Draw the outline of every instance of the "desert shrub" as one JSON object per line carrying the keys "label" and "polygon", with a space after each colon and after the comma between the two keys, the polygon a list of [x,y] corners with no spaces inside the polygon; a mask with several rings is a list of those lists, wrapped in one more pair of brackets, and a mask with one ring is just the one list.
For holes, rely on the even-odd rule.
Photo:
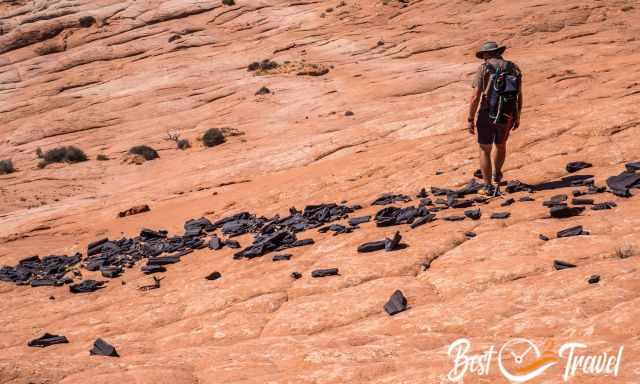
{"label": "desert shrub", "polygon": [[138,155],[142,156],[145,160],[153,160],[157,158],[159,158],[159,156],[156,150],[148,146],[144,145],[138,145],[140,146],[135,146],[129,149],[129,153],[134,155]]}
{"label": "desert shrub", "polygon": [[235,5],[235,0],[222,0],[222,4],[224,5],[231,6]]}
{"label": "desert shrub", "polygon": [[277,62],[269,60],[270,59],[266,59],[260,62],[254,62],[249,65],[247,69],[250,71],[262,70],[264,71],[277,68],[279,65]]}
{"label": "desert shrub", "polygon": [[108,156],[103,154],[98,154],[96,158],[96,160],[101,161],[106,161],[110,160]]}
{"label": "desert shrub", "polygon": [[39,147],[38,146],[35,152],[37,157],[39,158],[43,158],[43,153],[41,148]]}
{"label": "desert shrub", "polygon": [[3,160],[0,160],[0,175],[9,174],[15,172],[15,168],[14,167],[11,159],[7,159]]}
{"label": "desert shrub", "polygon": [[177,148],[183,150],[187,149],[191,147],[189,140],[185,139],[180,139],[175,143],[177,144]]}
{"label": "desert shrub", "polygon": [[221,144],[225,142],[225,138],[223,133],[221,129],[215,128],[209,128],[204,134],[202,138],[203,144],[207,147],[212,147]]}
{"label": "desert shrub", "polygon": [[38,165],[40,168],[44,168],[49,164],[58,162],[59,163],[74,163],[83,162],[88,160],[88,158],[84,152],[80,148],[73,146],[62,146],[64,147],[59,147],[46,151],[43,155],[41,151],[40,152],[42,160]]}
{"label": "desert shrub", "polygon": [[269,94],[271,93],[270,89],[264,86],[263,86],[254,94],[257,95],[264,95]]}

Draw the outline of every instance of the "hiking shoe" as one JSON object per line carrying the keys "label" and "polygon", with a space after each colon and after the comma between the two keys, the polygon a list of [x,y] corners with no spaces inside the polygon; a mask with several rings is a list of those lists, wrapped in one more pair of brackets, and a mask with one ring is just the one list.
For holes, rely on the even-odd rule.
{"label": "hiking shoe", "polygon": [[496,191],[494,186],[491,184],[485,184],[478,192],[478,194],[485,196],[489,196],[490,197],[494,196],[495,192]]}

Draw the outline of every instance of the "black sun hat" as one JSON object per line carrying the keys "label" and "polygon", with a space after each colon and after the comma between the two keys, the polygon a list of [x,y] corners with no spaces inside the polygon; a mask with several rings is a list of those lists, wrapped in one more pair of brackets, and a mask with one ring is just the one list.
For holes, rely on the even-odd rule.
{"label": "black sun hat", "polygon": [[492,42],[487,42],[483,44],[481,48],[476,53],[476,57],[480,59],[482,59],[482,54],[485,53],[496,53],[500,55],[501,54],[505,52],[506,48],[506,46],[501,46],[496,43],[497,42],[490,41]]}

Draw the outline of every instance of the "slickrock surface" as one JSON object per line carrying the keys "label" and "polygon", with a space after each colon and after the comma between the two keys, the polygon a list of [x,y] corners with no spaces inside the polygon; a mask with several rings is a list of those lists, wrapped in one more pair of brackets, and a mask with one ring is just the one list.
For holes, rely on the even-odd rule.
{"label": "slickrock surface", "polygon": [[[567,177],[566,163],[586,161],[594,166],[574,173],[594,175],[597,186],[623,171],[625,162],[640,160],[640,4],[634,1],[468,0],[353,1],[238,0],[230,7],[217,0],[17,0],[0,2],[0,159],[11,158],[17,172],[0,176],[0,265],[12,265],[29,256],[86,253],[86,244],[100,238],[135,237],[143,226],[182,234],[184,220],[205,216],[213,221],[245,210],[267,216],[286,215],[289,207],[346,200],[365,207],[350,217],[373,215],[382,207],[369,205],[383,193],[408,194],[415,200],[394,206],[418,205],[415,195],[422,187],[462,188],[477,169],[475,140],[465,132],[471,77],[479,64],[472,53],[484,40],[499,40],[510,47],[506,55],[524,71],[525,108],[521,128],[511,135],[505,178],[533,184]],[[373,221],[346,235],[305,231],[298,238],[314,238],[315,245],[289,249],[291,260],[273,263],[270,256],[233,260],[236,249],[198,249],[167,269],[159,289],[139,291],[154,281],[135,267],[92,294],[71,294],[67,287],[24,287],[0,281],[0,383],[444,383],[451,366],[446,349],[456,338],[469,337],[477,350],[520,336],[540,343],[582,341],[595,352],[625,347],[620,378],[578,376],[572,383],[639,383],[640,359],[640,189],[627,199],[607,193],[585,196],[599,202],[614,201],[617,207],[554,220],[542,202],[576,187],[534,193],[535,201],[518,201],[528,193],[514,193],[515,203],[503,208],[499,198],[482,207],[481,220],[444,221],[443,216],[464,216],[464,208],[439,212],[437,220],[415,227],[378,228]],[[90,161],[37,168],[36,148],[46,149],[72,144],[85,150]],[[391,237],[398,229],[407,248],[391,252],[357,253],[359,244]],[[137,165],[125,160],[129,147],[145,144],[158,150],[160,158]],[[226,143],[207,149],[197,139],[209,128],[227,128]],[[47,333],[66,336],[70,342],[40,349],[27,347],[27,342]],[[382,308],[396,290],[401,290],[410,308],[391,317]],[[99,337],[116,347],[120,358],[90,356],[88,352]],[[554,233],[581,224],[590,235],[556,239]],[[247,71],[248,64],[267,59],[283,64],[275,70]],[[182,151],[165,137],[170,130],[191,141],[193,147]],[[488,377],[467,377],[473,383],[506,382],[495,367]],[[118,213],[145,203],[153,210],[117,219]],[[338,268],[339,275],[312,279],[312,270]],[[553,367],[541,382],[559,382],[562,371]],[[554,260],[575,264],[576,268],[555,271]],[[508,219],[490,220],[491,212],[510,211]],[[104,280],[98,272],[81,271],[85,279]],[[234,238],[244,247],[251,245],[251,234]],[[216,270],[223,276],[213,282],[204,278]],[[597,285],[586,282],[593,274],[601,276]],[[98,154],[108,155],[109,161],[95,161]],[[263,85],[272,93],[255,95]]]}

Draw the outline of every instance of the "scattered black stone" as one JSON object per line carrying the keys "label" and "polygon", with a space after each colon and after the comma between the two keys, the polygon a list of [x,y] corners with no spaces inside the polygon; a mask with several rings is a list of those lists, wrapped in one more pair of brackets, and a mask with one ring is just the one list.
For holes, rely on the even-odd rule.
{"label": "scattered black stone", "polygon": [[338,275],[339,270],[336,268],[331,268],[327,269],[320,269],[312,271],[311,276],[314,278],[318,278],[331,276]]}
{"label": "scattered black stone", "polygon": [[222,249],[224,245],[221,239],[215,235],[213,235],[209,241],[208,243],[208,247],[213,250],[218,250]]}
{"label": "scattered black stone", "polygon": [[160,256],[156,257],[152,257],[148,259],[147,264],[148,266],[161,265],[159,266],[173,264],[180,262],[180,257],[178,256]]}
{"label": "scattered black stone", "polygon": [[436,171],[435,174],[436,176],[444,174],[444,172],[442,171]]}
{"label": "scattered black stone", "polygon": [[542,234],[540,234],[539,237],[539,239],[545,241],[549,241],[550,239],[550,238]]}
{"label": "scattered black stone", "polygon": [[554,264],[553,265],[556,270],[562,270],[576,267],[576,265],[566,262],[558,260],[554,260]]}
{"label": "scattered black stone", "polygon": [[406,310],[407,308],[407,299],[400,290],[396,290],[392,295],[388,301],[384,306],[384,310],[391,316],[397,314]]}
{"label": "scattered black stone", "polygon": [[104,277],[109,278],[115,278],[120,276],[123,272],[123,268],[120,266],[105,266],[100,268],[101,275]]}
{"label": "scattered black stone", "polygon": [[466,217],[465,216],[453,215],[451,216],[443,217],[443,220],[448,221],[460,221],[465,220]]}
{"label": "scattered black stone", "polygon": [[[541,183],[532,185],[528,185],[528,189],[522,189],[530,192],[535,191],[553,190],[556,189],[566,188],[578,185],[583,185],[593,179],[594,175],[572,175],[561,178],[560,180]],[[508,189],[506,190],[511,193]],[[527,184],[522,184],[523,186]]]}
{"label": "scattered black stone", "polygon": [[593,210],[608,210],[617,207],[617,205],[615,202],[609,201],[610,202],[606,202],[595,204],[590,208]]}
{"label": "scattered black stone", "polygon": [[557,237],[560,238],[576,236],[588,234],[588,233],[584,231],[582,226],[576,226],[560,231],[557,233]]}
{"label": "scattered black stone", "polygon": [[578,190],[573,190],[572,192],[572,196],[574,197],[578,197],[586,195],[587,193],[586,191]]}
{"label": "scattered black stone", "polygon": [[584,211],[585,207],[569,207],[566,205],[557,205],[550,208],[550,216],[553,218],[566,218],[580,215]]}
{"label": "scattered black stone", "polygon": [[422,198],[420,201],[419,207],[429,206],[433,204],[432,200],[428,198]]}
{"label": "scattered black stone", "polygon": [[599,275],[593,275],[588,279],[588,283],[591,284],[595,284],[599,283],[601,279]]}
{"label": "scattered black stone", "polygon": [[471,231],[466,231],[468,232],[464,232],[466,233],[464,234],[467,239],[471,239],[476,237],[477,235],[476,233]]}
{"label": "scattered black stone", "polygon": [[491,219],[505,219],[510,217],[510,212],[495,212],[491,214]]}
{"label": "scattered black stone", "polygon": [[442,198],[438,198],[435,200],[435,204],[442,205],[443,205],[448,208],[448,200],[446,200]]}
{"label": "scattered black stone", "polygon": [[224,241],[224,245],[229,248],[232,249],[237,249],[241,248],[241,246],[239,242],[235,240],[228,239]]}
{"label": "scattered black stone", "polygon": [[56,335],[45,333],[44,335],[36,339],[31,340],[26,344],[30,347],[38,347],[42,348],[57,344],[69,343],[68,339],[64,336],[60,335]]}
{"label": "scattered black stone", "polygon": [[31,287],[53,286],[59,286],[65,284],[62,282],[57,280],[49,279],[32,279],[30,283]]}
{"label": "scattered black stone", "polygon": [[141,269],[142,272],[147,275],[155,273],[162,273],[167,271],[166,267],[159,265],[146,265],[148,266],[143,266]]}
{"label": "scattered black stone", "polygon": [[86,293],[93,292],[100,289],[104,288],[105,281],[86,280],[82,281],[82,282],[68,286],[71,293]]}
{"label": "scattered black stone", "polygon": [[507,183],[505,190],[507,193],[526,192],[530,192],[534,190],[532,186],[521,182],[517,180],[512,180]]}
{"label": "scattered black stone", "polygon": [[593,185],[589,185],[586,193],[589,194],[598,194],[603,193],[607,191],[607,187],[605,186],[598,187],[598,186]]}
{"label": "scattered black stone", "polygon": [[345,111],[345,114],[344,115],[348,117],[350,116],[354,116],[354,112],[350,111]]}
{"label": "scattered black stone", "polygon": [[416,195],[416,197],[422,199],[427,197],[428,195],[428,194],[425,188],[422,188]]}
{"label": "scattered black stone", "polygon": [[515,199],[511,198],[508,199],[501,203],[501,206],[504,207],[512,205],[514,202],[515,204]]}
{"label": "scattered black stone", "polygon": [[452,199],[452,200],[448,202],[449,207],[459,209],[468,208],[474,205],[475,202],[473,200],[469,200],[463,199],[465,200]]}
{"label": "scattered black stone", "polygon": [[572,173],[579,171],[586,168],[592,167],[592,164],[586,162],[580,161],[576,161],[578,162],[571,162],[566,165],[566,168],[567,172]]}
{"label": "scattered black stone", "polygon": [[391,206],[383,209],[376,213],[374,219],[378,227],[385,227],[406,224],[411,224],[418,218],[428,216],[430,211],[423,207],[413,207],[399,208]]}
{"label": "scattered black stone", "polygon": [[298,272],[292,272],[291,275],[292,278],[295,279],[300,279],[302,276],[302,274]]}
{"label": "scattered black stone", "polygon": [[373,205],[385,205],[392,204],[396,202],[408,202],[412,200],[409,196],[401,194],[384,194],[378,198],[371,203]]}
{"label": "scattered black stone", "polygon": [[484,187],[484,183],[480,183],[475,179],[471,179],[466,186],[452,193],[447,193],[447,195],[455,195],[455,197],[462,197],[468,194],[474,194]]}
{"label": "scattered black stone", "polygon": [[528,202],[535,201],[535,199],[530,196],[524,196],[519,199],[520,202]]}
{"label": "scattered black stone", "polygon": [[574,205],[592,205],[594,204],[594,200],[593,199],[579,198],[574,198],[571,203]]}
{"label": "scattered black stone", "polygon": [[366,253],[378,251],[384,249],[385,249],[386,244],[386,240],[382,240],[380,241],[370,242],[363,244],[358,247],[357,252],[362,253]]}
{"label": "scattered black stone", "polygon": [[17,265],[13,267],[7,266],[0,267],[0,281],[19,283],[23,285],[31,284],[32,280],[36,280],[35,286],[42,286],[42,282],[38,283],[37,281],[53,281],[50,285],[63,285],[66,273],[69,271],[69,268],[79,263],[82,255],[78,253],[72,256],[47,256],[42,258],[35,256],[20,260]]}
{"label": "scattered black stone", "polygon": [[445,196],[449,194],[455,194],[455,191],[448,189],[431,186],[431,193],[435,196]]}
{"label": "scattered black stone", "polygon": [[409,226],[413,229],[430,222],[434,221],[436,217],[436,215],[432,214],[426,214],[428,215],[418,218]]}
{"label": "scattered black stone", "polygon": [[204,278],[207,280],[212,280],[210,281],[216,280],[222,277],[221,273],[217,271],[215,271],[213,272]]}
{"label": "scattered black stone", "polygon": [[630,188],[640,188],[640,174],[633,172],[629,172],[625,171],[616,176],[609,177],[607,180],[607,184],[611,192],[616,195],[622,197],[630,197],[631,195]]}
{"label": "scattered black stone", "polygon": [[275,255],[272,257],[272,261],[276,262],[277,261],[287,261],[291,259],[292,255],[290,254],[277,254],[279,255]]}
{"label": "scattered black stone", "polygon": [[481,217],[481,213],[480,209],[477,209],[473,210],[468,210],[464,212],[464,215],[469,218],[473,220],[479,220]]}
{"label": "scattered black stone", "polygon": [[364,223],[370,222],[371,218],[371,216],[360,216],[362,217],[357,217],[349,219],[348,223],[349,225],[354,227]]}
{"label": "scattered black stone", "polygon": [[99,337],[94,343],[93,348],[89,351],[91,356],[95,355],[113,357],[119,357],[119,355],[114,347]]}
{"label": "scattered black stone", "polygon": [[393,251],[400,248],[401,244],[400,243],[402,237],[399,232],[397,230],[392,239],[385,239],[385,251],[388,252]]}
{"label": "scattered black stone", "polygon": [[564,203],[568,200],[568,196],[565,194],[558,194],[560,195],[555,195],[550,198],[550,201],[555,204],[560,204]]}
{"label": "scattered black stone", "polygon": [[355,229],[354,226],[348,227],[338,224],[331,224],[331,225],[320,228],[318,231],[322,233],[326,233],[326,232],[330,231],[334,232],[334,235],[350,233]]}
{"label": "scattered black stone", "polygon": [[257,91],[256,91],[255,95],[263,95],[270,94],[271,92],[269,88],[263,86]]}
{"label": "scattered black stone", "polygon": [[624,165],[627,172],[635,172],[639,170],[640,170],[640,162],[631,162]]}

